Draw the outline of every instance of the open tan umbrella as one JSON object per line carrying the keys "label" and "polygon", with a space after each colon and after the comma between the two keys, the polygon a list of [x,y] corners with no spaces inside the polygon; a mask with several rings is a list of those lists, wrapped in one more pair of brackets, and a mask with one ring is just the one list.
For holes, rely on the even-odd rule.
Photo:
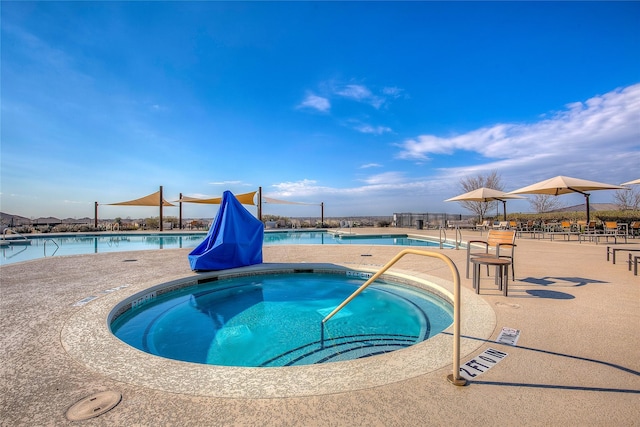
{"label": "open tan umbrella", "polygon": [[484,202],[499,201],[503,202],[503,208],[504,220],[507,221],[506,206],[506,199],[523,199],[523,197],[509,194],[499,190],[483,187],[446,200],[444,201],[469,201]]}
{"label": "open tan umbrella", "polygon": [[633,185],[637,184],[640,185],[640,179],[636,179],[636,180],[629,181],[621,184],[622,185]]}
{"label": "open tan umbrella", "polygon": [[585,195],[586,205],[586,211],[587,223],[590,219],[589,194],[587,191],[602,190],[611,190],[628,189],[625,187],[581,179],[563,176],[558,176],[509,192],[509,194],[544,194],[557,196],[562,194],[579,193]]}

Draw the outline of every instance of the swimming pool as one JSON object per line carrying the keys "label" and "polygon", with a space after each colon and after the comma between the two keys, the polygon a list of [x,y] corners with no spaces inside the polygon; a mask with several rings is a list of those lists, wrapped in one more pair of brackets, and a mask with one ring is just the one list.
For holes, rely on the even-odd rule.
{"label": "swimming pool", "polygon": [[[150,233],[66,234],[27,236],[29,244],[18,244],[4,245],[0,247],[0,265],[8,264],[54,256],[75,255],[130,251],[187,248],[195,248],[206,236],[206,232],[182,232],[180,233]],[[421,239],[411,238],[404,234],[356,235],[352,234],[346,235],[333,234],[323,230],[315,231],[267,231],[264,235],[264,245],[319,244],[364,245],[422,246],[439,247],[439,242],[428,238]],[[442,247],[451,248],[454,246],[446,243]]]}
{"label": "swimming pool", "polygon": [[408,347],[426,340],[448,328],[452,322],[452,306],[433,294],[418,289],[378,279],[323,326],[322,319],[357,289],[372,274],[350,271],[338,273],[313,273],[305,272],[252,275],[201,283],[163,293],[161,288],[135,296],[126,303],[124,313],[121,305],[112,317],[111,329],[114,334],[129,345],[151,354],[181,361],[226,366],[259,367],[277,367],[327,363],[364,358]]}

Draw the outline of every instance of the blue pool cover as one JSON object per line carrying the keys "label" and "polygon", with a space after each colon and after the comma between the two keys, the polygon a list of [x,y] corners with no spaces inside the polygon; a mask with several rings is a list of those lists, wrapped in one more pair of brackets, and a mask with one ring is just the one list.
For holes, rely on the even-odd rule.
{"label": "blue pool cover", "polygon": [[224,191],[219,209],[212,226],[204,241],[197,246],[188,256],[191,268],[195,271],[201,271],[220,270],[263,263],[262,250],[264,231],[263,223],[247,211],[231,192]]}

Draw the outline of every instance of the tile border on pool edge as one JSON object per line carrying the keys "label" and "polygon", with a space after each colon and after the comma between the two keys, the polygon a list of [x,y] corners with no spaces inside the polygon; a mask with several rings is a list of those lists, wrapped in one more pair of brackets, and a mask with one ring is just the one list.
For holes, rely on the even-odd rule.
{"label": "tile border on pool edge", "polygon": [[[123,299],[122,294],[111,294],[84,305],[67,320],[61,331],[62,345],[71,357],[87,367],[115,380],[169,392],[205,396],[245,398],[297,397],[353,391],[389,384],[432,372],[452,364],[452,334],[441,333],[423,342],[404,349],[363,359],[323,364],[274,368],[253,368],[206,365],[173,360],[149,354],[125,344],[111,333],[109,323],[117,309],[130,304],[133,297],[150,292],[155,288],[170,287],[180,282],[194,284],[211,277],[228,277],[301,271],[325,272],[350,271],[374,272],[378,270],[362,267],[353,268],[337,264],[319,263],[263,264],[226,271],[191,276],[150,287],[132,284],[128,289],[132,293]],[[475,339],[461,339],[461,358],[473,352],[483,344],[482,339],[489,339],[494,330],[496,323],[495,313],[490,305],[468,289],[461,288],[462,310],[461,334]],[[389,272],[382,278],[423,287],[451,302],[453,282],[415,272]]]}

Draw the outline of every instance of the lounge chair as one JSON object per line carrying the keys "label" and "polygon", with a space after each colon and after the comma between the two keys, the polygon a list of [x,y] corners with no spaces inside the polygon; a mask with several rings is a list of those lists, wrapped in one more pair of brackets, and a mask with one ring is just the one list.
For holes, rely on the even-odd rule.
{"label": "lounge chair", "polygon": [[[512,264],[511,268],[512,274],[512,279],[515,280],[514,259],[516,243],[515,245],[516,231],[514,230],[500,230],[490,229],[486,240],[470,240],[467,244],[467,258],[466,277],[469,278],[469,268],[472,257],[490,257],[507,258],[511,260]],[[482,246],[483,250],[481,251],[473,251],[473,245]],[[494,255],[489,253],[490,249],[495,251]],[[501,255],[501,248],[506,249],[506,253],[503,251]]]}
{"label": "lounge chair", "polygon": [[476,230],[480,230],[481,232],[485,230],[488,230],[491,226],[491,222],[488,220],[484,220],[481,224],[477,224],[476,226]]}
{"label": "lounge chair", "polygon": [[498,224],[498,229],[502,230],[506,230],[509,229],[509,221],[500,221]]}

